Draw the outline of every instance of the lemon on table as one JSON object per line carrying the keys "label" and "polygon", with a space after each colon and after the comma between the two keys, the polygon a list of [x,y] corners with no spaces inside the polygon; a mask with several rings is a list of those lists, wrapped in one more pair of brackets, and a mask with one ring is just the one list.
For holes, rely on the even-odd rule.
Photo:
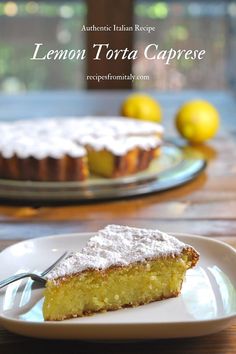
{"label": "lemon on table", "polygon": [[213,137],[216,133],[219,127],[219,122],[220,120],[218,112],[214,106],[208,102],[204,100],[194,100],[186,103],[180,108],[176,116],[176,126],[180,134],[190,142],[193,143],[201,143]]}
{"label": "lemon on table", "polygon": [[144,94],[132,94],[126,98],[122,104],[121,109],[121,114],[126,117],[135,118],[137,119],[151,121],[156,122],[160,122],[161,120],[161,108],[157,101],[154,100],[151,96]]}

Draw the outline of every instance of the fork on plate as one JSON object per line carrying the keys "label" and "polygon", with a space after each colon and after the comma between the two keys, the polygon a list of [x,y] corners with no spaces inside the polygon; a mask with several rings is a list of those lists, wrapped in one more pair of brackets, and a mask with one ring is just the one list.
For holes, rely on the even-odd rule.
{"label": "fork on plate", "polygon": [[29,272],[21,273],[17,274],[0,281],[0,289],[10,284],[11,283],[21,279],[29,277],[33,280],[39,283],[44,286],[45,286],[46,282],[47,281],[45,277],[60,261],[66,257],[69,253],[70,252],[66,251],[52,264],[45,270],[41,273],[39,275],[34,273]]}

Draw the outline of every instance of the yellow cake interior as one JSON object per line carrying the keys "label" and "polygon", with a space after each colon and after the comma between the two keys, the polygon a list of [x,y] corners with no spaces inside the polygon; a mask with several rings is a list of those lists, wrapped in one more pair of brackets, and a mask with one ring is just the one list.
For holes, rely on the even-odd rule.
{"label": "yellow cake interior", "polygon": [[77,317],[83,316],[90,313],[118,309],[122,307],[132,306],[136,306],[165,298],[177,296],[180,292],[186,270],[193,266],[193,258],[191,253],[186,250],[178,256],[161,258],[154,260],[136,263],[125,267],[112,267],[106,270],[87,270],[77,275],[73,275],[48,281],[45,293],[45,300],[43,308],[43,313],[45,320],[62,320],[66,318]]}
{"label": "yellow cake interior", "polygon": [[116,156],[111,152],[105,149],[101,150],[96,150],[91,148],[87,148],[89,170],[95,175],[97,175],[109,178],[132,174],[138,170],[138,166],[139,160],[138,158],[139,154],[139,149],[135,148],[129,151],[123,156]]}
{"label": "yellow cake interior", "polygon": [[119,177],[129,175],[143,170],[148,168],[151,162],[154,159],[159,156],[161,151],[160,147],[146,151],[142,151],[142,149],[134,148],[129,151],[123,156],[115,156],[112,152],[105,149],[100,150],[96,150],[90,147],[87,147],[87,153],[89,170],[92,174],[109,178]]}
{"label": "yellow cake interior", "polygon": [[97,151],[92,149],[87,149],[88,163],[90,172],[96,175],[107,177],[112,177],[112,176],[114,169],[114,164],[115,156],[110,152],[106,150]]}

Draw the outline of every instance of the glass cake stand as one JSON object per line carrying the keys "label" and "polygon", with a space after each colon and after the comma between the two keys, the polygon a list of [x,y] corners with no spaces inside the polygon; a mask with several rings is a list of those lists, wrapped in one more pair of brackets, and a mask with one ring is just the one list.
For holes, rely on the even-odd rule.
{"label": "glass cake stand", "polygon": [[201,173],[206,168],[206,160],[197,154],[190,154],[185,152],[185,149],[170,142],[165,142],[162,148],[162,152],[161,156],[154,160],[148,169],[144,171],[131,176],[113,179],[109,179],[92,176],[87,180],[82,182],[43,182],[23,181],[0,179],[0,199],[6,201],[11,201],[26,202],[36,204],[41,204],[45,202],[57,202],[90,201],[114,199],[143,195],[162,191],[177,187],[193,179]]}

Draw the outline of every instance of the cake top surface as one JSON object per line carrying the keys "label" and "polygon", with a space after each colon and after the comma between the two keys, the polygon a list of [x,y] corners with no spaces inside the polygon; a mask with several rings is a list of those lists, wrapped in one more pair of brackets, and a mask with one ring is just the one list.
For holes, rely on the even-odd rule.
{"label": "cake top surface", "polygon": [[126,266],[135,262],[149,260],[153,258],[180,254],[184,248],[189,247],[185,244],[174,237],[162,232],[158,230],[150,230],[118,225],[109,225],[90,238],[86,245],[82,250],[77,252],[73,251],[60,263],[49,273],[47,277],[52,280],[81,272],[88,269],[93,269],[104,270],[113,266]]}
{"label": "cake top surface", "polygon": [[134,119],[128,119],[121,117],[83,117],[77,118],[70,117],[28,120],[21,120],[13,122],[0,122],[0,134],[1,138],[0,147],[0,151],[5,158],[10,158],[15,154],[23,158],[31,156],[39,159],[49,156],[59,158],[66,154],[73,157],[84,156],[86,153],[82,145],[89,144],[97,150],[107,148],[115,154],[122,155],[134,147],[140,147],[146,149],[158,146],[160,142],[159,136],[163,133],[163,127],[158,124],[150,122],[144,122]]}
{"label": "cake top surface", "polygon": [[143,136],[145,135],[162,134],[164,129],[160,124],[151,122],[134,119],[129,119],[122,117],[97,117],[95,116],[93,117],[70,118],[64,119],[58,119],[57,122],[64,134],[71,136],[73,138],[79,138],[84,135],[89,135],[94,137],[107,136],[111,136],[116,137],[130,135],[139,135]]}
{"label": "cake top surface", "polygon": [[43,136],[41,139],[37,139],[33,136],[21,136],[19,135],[14,137],[14,143],[13,145],[7,136],[3,137],[0,142],[0,149],[3,157],[7,158],[11,158],[15,155],[23,159],[29,157],[33,157],[40,160],[49,157],[57,159],[61,158],[65,156],[69,156],[74,158],[81,157],[85,156],[86,154],[84,147],[80,146],[69,139],[58,137],[53,136],[46,139]]}
{"label": "cake top surface", "polygon": [[95,137],[102,136],[114,136],[139,135],[144,135],[163,134],[163,128],[160,124],[156,123],[121,117],[95,117],[83,117],[45,118],[29,120],[21,120],[10,122],[0,122],[0,131],[3,133],[20,133],[22,134],[27,133],[41,135],[45,135],[53,133],[58,136],[62,136],[75,139],[85,135],[90,135]]}

